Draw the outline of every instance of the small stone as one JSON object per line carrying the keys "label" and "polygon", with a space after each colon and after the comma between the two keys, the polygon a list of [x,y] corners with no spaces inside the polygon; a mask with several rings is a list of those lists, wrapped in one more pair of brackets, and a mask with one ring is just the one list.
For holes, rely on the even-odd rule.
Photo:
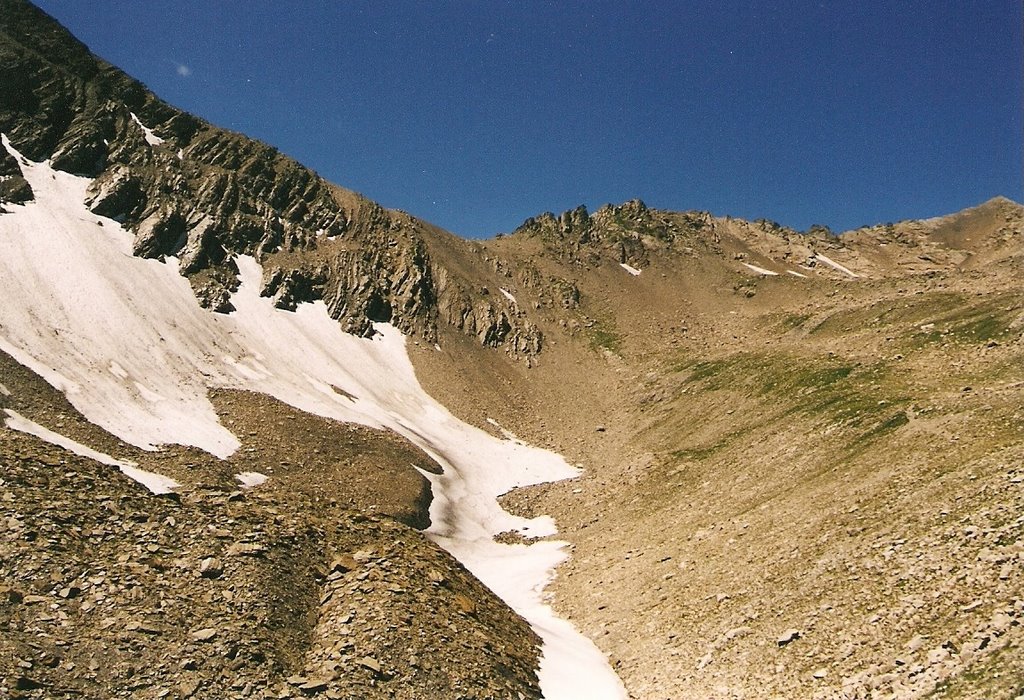
{"label": "small stone", "polygon": [[299,685],[299,689],[305,692],[312,692],[314,693],[326,690],[331,679],[319,678],[321,679],[313,679]]}
{"label": "small stone", "polygon": [[801,631],[792,628],[787,630],[776,639],[778,647],[783,647],[801,637]]}
{"label": "small stone", "polygon": [[220,560],[215,557],[206,557],[200,564],[199,572],[202,577],[212,579],[219,578],[223,573],[223,566]]}
{"label": "small stone", "polygon": [[330,570],[345,573],[352,571],[358,568],[359,564],[351,554],[343,554],[334,557],[331,563]]}
{"label": "small stone", "polygon": [[997,611],[991,618],[990,625],[996,634],[1002,634],[1006,632],[1012,624],[1012,620],[1009,615],[1001,611]]}
{"label": "small stone", "polygon": [[261,545],[253,543],[234,543],[226,551],[227,556],[255,556],[264,552],[264,549]]}
{"label": "small stone", "polygon": [[906,645],[906,649],[912,653],[917,651],[923,647],[925,640],[921,635],[915,635]]}
{"label": "small stone", "polygon": [[461,593],[455,594],[455,604],[459,611],[466,614],[474,614],[477,608],[476,603],[471,598]]}
{"label": "small stone", "polygon": [[219,634],[215,628],[202,628],[191,633],[191,637],[194,641],[203,642],[207,642],[211,641]]}
{"label": "small stone", "polygon": [[368,656],[364,656],[357,661],[362,666],[376,673],[381,673],[382,669],[381,665],[375,658]]}

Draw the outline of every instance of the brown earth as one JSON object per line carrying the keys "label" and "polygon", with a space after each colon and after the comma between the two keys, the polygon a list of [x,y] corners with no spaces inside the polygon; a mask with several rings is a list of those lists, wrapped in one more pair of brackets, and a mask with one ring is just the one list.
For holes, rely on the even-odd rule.
{"label": "brown earth", "polygon": [[[554,513],[574,551],[554,585],[556,606],[608,652],[633,698],[1016,697],[1024,691],[1024,539],[1024,294],[1021,287],[1021,207],[996,200],[964,215],[891,226],[883,257],[864,231],[842,237],[828,256],[863,275],[857,279],[823,266],[802,270],[807,277],[758,275],[739,264],[744,259],[777,271],[784,256],[760,239],[720,240],[725,256],[651,255],[639,278],[624,272],[613,249],[580,265],[553,265],[537,240],[498,239],[492,249],[570,280],[580,291],[579,306],[544,319],[545,351],[532,369],[494,361],[449,337],[442,352],[413,352],[423,385],[467,420],[485,426],[489,417],[528,440],[555,448],[587,469],[579,480],[509,494],[505,504],[528,513]],[[511,287],[521,305],[545,306],[525,289]],[[721,232],[741,232],[748,224],[727,221]]]}
{"label": "brown earth", "polygon": [[[0,428],[0,623],[0,698],[391,698],[454,697],[487,699],[539,697],[535,673],[539,640],[530,628],[456,561],[412,527],[428,524],[429,487],[412,465],[433,472],[438,467],[419,450],[394,435],[319,419],[259,395],[221,391],[213,397],[223,419],[242,439],[242,448],[224,463],[197,451],[171,446],[153,454],[134,449],[85,421],[58,393],[8,357],[1,356],[0,382],[11,395],[0,395],[0,406],[92,447],[177,479],[184,485],[171,495],[156,497],[115,469],[10,429]],[[238,471],[257,471],[273,477],[260,487],[242,491],[233,476]]]}

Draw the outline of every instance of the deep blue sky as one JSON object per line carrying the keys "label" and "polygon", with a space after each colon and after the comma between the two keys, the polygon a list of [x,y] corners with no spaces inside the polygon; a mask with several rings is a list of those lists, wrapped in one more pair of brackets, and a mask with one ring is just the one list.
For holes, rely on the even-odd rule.
{"label": "deep blue sky", "polygon": [[511,230],[532,214],[641,198],[651,206],[775,220],[802,230],[817,222],[842,230],[865,224],[949,213],[1000,194],[1022,200],[1022,3],[1018,0],[874,0],[810,2],[800,0],[608,1],[569,2],[484,0],[449,2],[399,0],[243,1],[36,0],[99,55],[126,70],[172,104],[274,145],[333,181],[468,237]]}

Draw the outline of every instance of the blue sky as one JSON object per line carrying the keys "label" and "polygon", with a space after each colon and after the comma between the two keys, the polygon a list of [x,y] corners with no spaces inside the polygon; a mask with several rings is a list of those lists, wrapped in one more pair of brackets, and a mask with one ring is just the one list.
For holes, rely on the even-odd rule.
{"label": "blue sky", "polygon": [[167,101],[217,124],[266,141],[333,181],[393,208],[403,209],[463,236],[482,237],[513,229],[530,215],[639,197],[651,206],[677,210],[698,209],[747,218],[769,218],[801,230],[820,222],[840,231],[863,224],[940,215],[979,203],[998,194],[1024,200],[1022,173],[1022,3],[1018,0],[780,1],[754,0],[568,2],[487,0],[442,2],[359,0],[281,1],[36,0],[102,57],[136,77]]}

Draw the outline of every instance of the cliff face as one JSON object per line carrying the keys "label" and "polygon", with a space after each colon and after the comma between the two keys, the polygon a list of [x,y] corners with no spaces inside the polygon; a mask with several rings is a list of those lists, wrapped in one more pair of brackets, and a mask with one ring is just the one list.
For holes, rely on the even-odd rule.
{"label": "cliff face", "polygon": [[[49,159],[55,168],[93,178],[87,201],[93,212],[116,219],[135,233],[134,254],[147,258],[177,257],[201,304],[215,311],[230,312],[230,293],[238,286],[234,255],[254,255],[266,270],[264,295],[273,296],[282,308],[294,308],[298,302],[322,299],[348,332],[370,335],[374,321],[390,321],[406,332],[435,340],[439,322],[478,337],[485,346],[506,346],[515,355],[539,351],[540,333],[502,298],[481,298],[459,277],[447,273],[422,240],[425,224],[387,210],[356,194],[334,186],[270,146],[215,127],[162,102],[139,83],[97,57],[41,11],[19,0],[0,1],[0,60],[6,68],[0,92],[0,128],[17,150],[34,161]],[[33,196],[15,161],[5,152],[0,160],[0,203],[26,201]]]}

